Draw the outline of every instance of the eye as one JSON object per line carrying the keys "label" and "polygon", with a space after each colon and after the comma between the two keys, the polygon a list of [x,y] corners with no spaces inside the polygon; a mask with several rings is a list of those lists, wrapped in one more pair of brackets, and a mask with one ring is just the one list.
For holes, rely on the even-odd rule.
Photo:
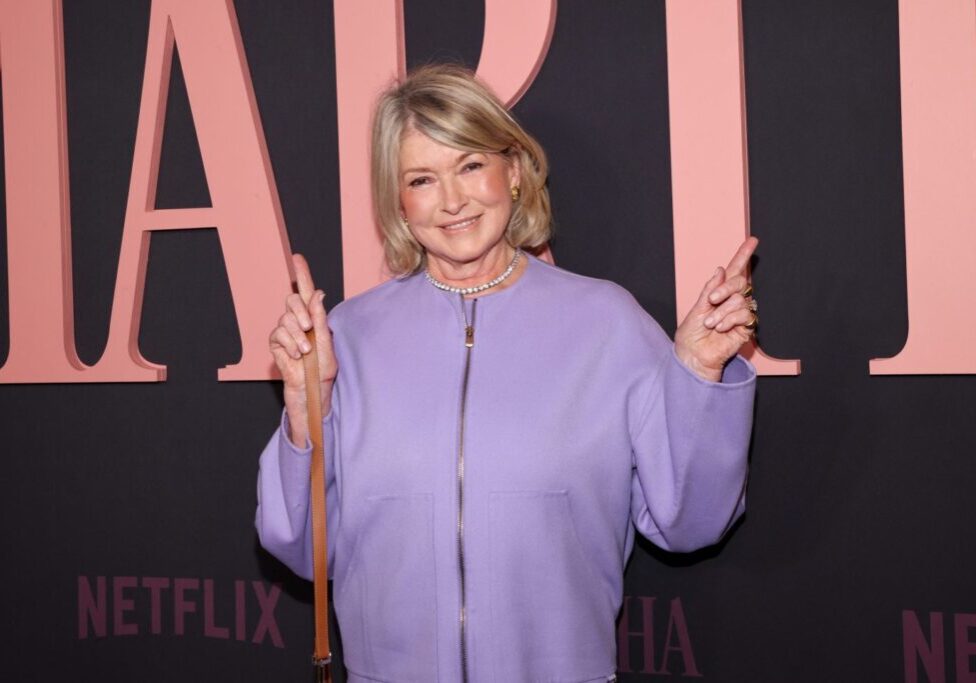
{"label": "eye", "polygon": [[465,164],[463,168],[464,172],[475,171],[483,167],[484,167],[484,163],[479,161],[472,161]]}
{"label": "eye", "polygon": [[409,187],[420,187],[429,183],[431,179],[427,176],[419,176],[409,181],[408,184]]}

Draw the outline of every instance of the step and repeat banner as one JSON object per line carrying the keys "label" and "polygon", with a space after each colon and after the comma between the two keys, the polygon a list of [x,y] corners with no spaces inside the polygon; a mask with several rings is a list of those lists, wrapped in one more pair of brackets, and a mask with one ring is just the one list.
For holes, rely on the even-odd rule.
{"label": "step and repeat banner", "polygon": [[688,555],[668,554],[641,540],[629,564],[618,632],[620,681],[695,679],[717,683],[976,682],[976,322],[972,304],[976,258],[976,4],[970,0],[561,0],[0,0],[3,183],[0,234],[0,373],[3,656],[0,675],[5,681],[311,681],[312,589],[259,547],[253,527],[257,457],[278,420],[282,403],[266,342],[289,288],[289,252],[304,252],[330,307],[386,278],[369,205],[367,130],[375,94],[409,67],[433,61],[460,62],[478,70],[549,153],[556,234],[550,248],[558,266],[625,285],[669,333],[710,274],[748,233],[761,238],[752,273],[763,321],[749,355],[759,370],[747,514],[720,545]]}

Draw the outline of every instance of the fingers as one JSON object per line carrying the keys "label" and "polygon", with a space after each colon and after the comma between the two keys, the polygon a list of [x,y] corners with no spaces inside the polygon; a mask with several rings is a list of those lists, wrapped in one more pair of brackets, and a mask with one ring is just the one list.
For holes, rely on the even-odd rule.
{"label": "fingers", "polygon": [[747,270],[749,261],[758,245],[758,239],[750,236],[741,245],[726,268],[719,267],[705,285],[693,309],[700,315],[710,314],[712,307],[720,305],[736,292],[744,293],[749,285]]}
{"label": "fingers", "polygon": [[303,353],[311,352],[311,346],[295,315],[289,311],[282,315],[278,322],[278,326],[273,330],[269,340],[273,351],[276,344],[292,358],[296,360],[300,359]]}
{"label": "fingers", "polygon": [[315,291],[315,287],[307,261],[301,254],[295,252],[292,257],[298,292],[303,302],[309,303]]}
{"label": "fingers", "polygon": [[756,237],[750,236],[740,245],[737,251],[730,261],[726,269],[730,276],[735,275],[745,274],[750,260],[758,245],[759,241]]}
{"label": "fingers", "polygon": [[286,308],[294,314],[300,327],[304,331],[315,330],[320,351],[327,350],[331,354],[331,335],[328,328],[324,302],[325,294],[320,290],[315,289],[309,266],[304,256],[296,252],[292,257],[298,293],[290,296],[286,299]]}
{"label": "fingers", "polygon": [[749,308],[740,308],[732,311],[723,317],[715,324],[714,329],[718,332],[727,332],[741,326],[750,336],[754,331],[754,329],[746,327],[756,319],[756,315]]}
{"label": "fingers", "polygon": [[319,360],[320,380],[325,381],[335,378],[336,373],[336,364],[331,331],[328,326],[327,316],[324,306],[325,293],[320,290],[315,290],[309,308],[315,334],[315,339]]}
{"label": "fingers", "polygon": [[269,340],[269,344],[271,352],[275,359],[277,365],[283,376],[290,374],[290,369],[289,362],[301,359],[301,352],[299,347],[293,336],[283,327],[279,326],[274,329],[271,334]]}
{"label": "fingers", "polygon": [[[303,356],[314,351],[308,332],[315,330],[315,352],[317,356],[321,382],[326,383],[334,380],[337,375],[337,365],[324,304],[325,293],[315,288],[308,264],[301,254],[293,254],[292,258],[297,292],[286,297],[284,314],[280,317],[269,337],[270,350],[284,382],[286,404],[293,429],[304,419],[303,389],[306,380]],[[331,391],[327,386],[321,394],[323,415],[329,408]]]}
{"label": "fingers", "polygon": [[310,306],[307,306],[301,295],[293,293],[286,298],[286,310],[294,316],[297,323],[301,330],[306,331],[312,329],[313,325],[310,313]]}
{"label": "fingers", "polygon": [[753,312],[748,299],[737,293],[731,296],[720,306],[707,316],[703,323],[706,328],[713,329],[719,332],[725,332],[740,324],[744,325],[752,320]]}
{"label": "fingers", "polygon": [[[280,345],[288,350],[290,355],[297,358],[291,351],[295,347],[302,353],[307,353],[311,351],[311,347],[308,342],[307,331],[314,329],[319,340],[330,341],[331,336],[327,323],[327,317],[324,307],[324,300],[325,294],[320,290],[315,290],[312,294],[310,303],[306,306],[299,294],[291,294],[286,299],[286,313],[279,319],[278,324],[272,334],[272,340],[277,340]],[[278,337],[279,329],[285,333],[286,338]]]}
{"label": "fingers", "polygon": [[309,327],[305,329],[314,329],[318,338],[322,339],[330,336],[324,304],[325,293],[321,290],[315,290],[312,296],[311,301],[307,309],[309,316]]}
{"label": "fingers", "polygon": [[708,296],[708,301],[713,305],[719,305],[734,295],[744,293],[749,283],[745,275],[736,275],[727,278],[721,285],[714,288]]}
{"label": "fingers", "polygon": [[709,299],[710,294],[725,281],[725,270],[719,266],[713,274],[713,275],[705,284],[693,309],[698,311],[703,314],[707,312],[712,308],[712,304]]}

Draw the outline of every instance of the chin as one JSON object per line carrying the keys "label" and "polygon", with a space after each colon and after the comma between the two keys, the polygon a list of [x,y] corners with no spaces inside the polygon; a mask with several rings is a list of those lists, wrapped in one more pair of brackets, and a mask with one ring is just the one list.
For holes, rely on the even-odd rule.
{"label": "chin", "polygon": [[448,244],[430,245],[434,248],[428,248],[428,253],[435,257],[449,260],[458,263],[468,263],[479,260],[489,254],[500,246],[504,249],[505,241],[486,244],[481,240],[464,240],[462,235],[452,236],[459,239],[450,239]]}

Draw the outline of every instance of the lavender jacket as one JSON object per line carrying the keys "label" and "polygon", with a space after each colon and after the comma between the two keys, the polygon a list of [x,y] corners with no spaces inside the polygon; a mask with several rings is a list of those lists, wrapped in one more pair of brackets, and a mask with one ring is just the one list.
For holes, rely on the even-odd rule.
{"label": "lavender jacket", "polygon": [[[390,281],[337,306],[329,315],[340,369],[330,414],[325,420],[328,482],[330,571],[350,682],[588,682],[613,680],[615,668],[615,618],[621,605],[623,572],[637,530],[663,549],[686,551],[715,543],[742,512],[756,373],[741,357],[730,361],[721,383],[704,382],[676,359],[670,339],[627,292],[613,283],[581,277],[532,258],[522,277],[509,288],[465,303],[475,331],[468,338],[460,296],[435,289],[419,275]],[[295,449],[279,428],[260,457],[256,524],[262,545],[304,578],[312,576],[309,507],[309,451]]]}

